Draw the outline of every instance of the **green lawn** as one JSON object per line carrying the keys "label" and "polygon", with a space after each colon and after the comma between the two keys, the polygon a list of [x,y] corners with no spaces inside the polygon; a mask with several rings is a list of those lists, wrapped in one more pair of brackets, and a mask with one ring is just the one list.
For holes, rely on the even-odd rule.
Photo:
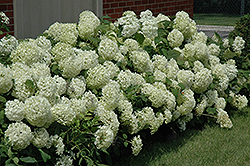
{"label": "green lawn", "polygon": [[221,14],[212,13],[214,14],[208,13],[210,14],[194,14],[193,18],[196,22],[197,25],[217,25],[230,26],[234,26],[236,21],[238,21],[240,18],[240,16],[233,16]]}
{"label": "green lawn", "polygon": [[[115,164],[121,166],[220,166],[224,165],[229,166],[245,166],[250,165],[250,107],[241,112],[236,114],[231,118],[234,125],[230,130],[221,128],[217,125],[205,126],[205,129],[201,130],[190,129],[180,134],[178,134],[176,138],[171,140],[167,140],[156,141],[149,145],[145,145],[139,155],[140,156],[135,157],[131,155],[129,156],[124,156],[122,160]],[[161,134],[166,134],[161,131]]]}

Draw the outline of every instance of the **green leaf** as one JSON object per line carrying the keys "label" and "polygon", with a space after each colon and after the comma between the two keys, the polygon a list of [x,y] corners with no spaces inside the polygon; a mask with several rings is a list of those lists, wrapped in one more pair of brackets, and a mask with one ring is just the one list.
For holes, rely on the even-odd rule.
{"label": "green leaf", "polygon": [[179,56],[180,54],[181,53],[175,50],[168,50],[167,53],[167,59],[172,59],[170,58],[177,59]]}
{"label": "green leaf", "polygon": [[158,35],[159,37],[163,37],[163,39],[166,35],[167,37],[167,34],[165,30],[160,28],[158,30]]}
{"label": "green leaf", "polygon": [[0,102],[5,103],[8,101],[2,96],[0,96]]}
{"label": "green leaf", "polygon": [[36,89],[34,88],[36,87],[33,81],[29,79],[27,79],[25,83],[26,86],[32,89]]}
{"label": "green leaf", "polygon": [[88,40],[96,47],[98,47],[100,40],[99,38],[93,37],[88,37],[87,40]]}
{"label": "green leaf", "polygon": [[208,107],[206,110],[207,113],[210,114],[216,114],[217,113],[216,108],[214,108]]}
{"label": "green leaf", "polygon": [[123,134],[123,138],[126,139],[128,138],[126,134]]}
{"label": "green leaf", "polygon": [[20,158],[21,161],[27,163],[37,163],[37,160],[35,158],[28,156],[30,157],[24,157]]}
{"label": "green leaf", "polygon": [[228,49],[224,52],[223,57],[223,58],[227,59],[231,59],[237,55],[233,52],[229,50],[231,49]]}
{"label": "green leaf", "polygon": [[185,87],[183,83],[179,83],[178,86],[182,88],[184,91]]}
{"label": "green leaf", "polygon": [[179,94],[179,91],[175,89],[171,89],[171,91],[176,98],[178,98]]}
{"label": "green leaf", "polygon": [[16,165],[18,165],[19,161],[20,160],[16,157],[14,157],[13,160]]}
{"label": "green leaf", "polygon": [[128,142],[124,142],[124,146],[127,147],[128,146]]}
{"label": "green leaf", "polygon": [[52,157],[40,149],[37,149],[40,151],[41,155],[42,158],[44,162],[48,162],[46,161],[52,159],[50,158]]}
{"label": "green leaf", "polygon": [[166,83],[168,84],[172,84],[172,81],[168,78],[166,76]]}
{"label": "green leaf", "polygon": [[0,29],[0,35],[4,34],[3,33]]}
{"label": "green leaf", "polygon": [[163,55],[167,57],[168,55],[168,51],[164,48],[161,49]]}
{"label": "green leaf", "polygon": [[161,38],[159,37],[155,37],[154,39],[155,45],[156,45],[161,42]]}
{"label": "green leaf", "polygon": [[135,35],[135,39],[139,44],[143,44],[144,39],[145,39],[144,35],[140,33],[136,33]]}

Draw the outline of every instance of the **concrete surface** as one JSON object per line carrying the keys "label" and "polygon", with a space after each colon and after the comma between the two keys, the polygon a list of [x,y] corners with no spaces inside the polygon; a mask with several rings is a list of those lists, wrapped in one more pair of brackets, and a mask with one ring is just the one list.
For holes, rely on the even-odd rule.
{"label": "concrete surface", "polygon": [[234,28],[233,26],[222,26],[206,25],[197,25],[198,31],[201,31],[205,33],[208,37],[212,37],[214,34],[214,32],[216,32],[220,35],[222,39],[227,38],[229,34]]}

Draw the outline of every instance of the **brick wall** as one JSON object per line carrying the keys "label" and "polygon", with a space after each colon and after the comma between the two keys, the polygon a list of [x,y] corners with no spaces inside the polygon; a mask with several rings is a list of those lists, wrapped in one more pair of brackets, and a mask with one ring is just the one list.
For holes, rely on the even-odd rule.
{"label": "brick wall", "polygon": [[[10,32],[8,32],[9,34],[14,35],[14,15],[13,4],[13,0],[0,0],[0,11],[3,11],[6,15],[9,19],[10,17],[10,24],[8,24],[8,26],[10,30]],[[7,34],[7,32],[5,30],[1,29],[4,33],[3,35],[0,35],[0,39],[1,38]]]}
{"label": "brick wall", "polygon": [[138,16],[142,10],[143,11],[147,9],[150,9],[154,14],[156,16],[160,13],[164,14],[168,16],[173,16],[178,11],[184,10],[190,14],[190,17],[193,17],[193,0],[103,0],[103,15],[108,15],[114,20],[117,18],[121,17],[123,12],[129,10],[130,10],[134,11]]}

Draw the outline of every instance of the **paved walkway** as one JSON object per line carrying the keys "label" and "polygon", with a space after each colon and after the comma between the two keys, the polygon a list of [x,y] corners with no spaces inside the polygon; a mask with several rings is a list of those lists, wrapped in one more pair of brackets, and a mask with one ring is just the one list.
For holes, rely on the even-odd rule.
{"label": "paved walkway", "polygon": [[207,36],[212,37],[214,33],[215,32],[216,32],[220,35],[222,39],[227,38],[229,34],[234,28],[233,26],[222,26],[206,25],[197,25],[198,31],[203,31]]}

